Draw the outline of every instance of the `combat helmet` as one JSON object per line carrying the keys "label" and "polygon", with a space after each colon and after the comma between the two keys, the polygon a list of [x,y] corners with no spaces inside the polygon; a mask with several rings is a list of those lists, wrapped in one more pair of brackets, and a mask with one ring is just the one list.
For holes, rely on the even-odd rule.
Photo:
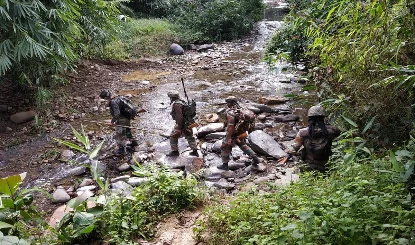
{"label": "combat helmet", "polygon": [[99,96],[102,100],[103,99],[111,98],[111,92],[107,89],[103,89],[100,94]]}
{"label": "combat helmet", "polygon": [[308,115],[307,115],[308,117],[319,116],[324,116],[322,117],[326,116],[325,114],[325,109],[320,106],[312,106],[308,111]]}
{"label": "combat helmet", "polygon": [[173,99],[177,99],[181,96],[179,96],[179,92],[176,90],[171,90],[170,92],[169,90],[167,94],[169,98]]}
{"label": "combat helmet", "polygon": [[225,100],[225,102],[229,104],[233,104],[237,103],[237,100],[235,96],[228,96]]}

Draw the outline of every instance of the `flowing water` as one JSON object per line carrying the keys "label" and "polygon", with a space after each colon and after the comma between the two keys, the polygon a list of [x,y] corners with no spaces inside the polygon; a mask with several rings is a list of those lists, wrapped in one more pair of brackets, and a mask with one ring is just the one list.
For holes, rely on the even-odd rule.
{"label": "flowing water", "polygon": [[[293,65],[283,62],[278,62],[270,66],[263,61],[267,41],[275,31],[283,26],[282,18],[287,11],[287,7],[276,1],[268,1],[268,7],[264,14],[264,20],[258,23],[254,33],[248,38],[238,41],[216,44],[214,49],[202,52],[188,51],[183,56],[169,57],[157,60],[162,68],[165,64],[174,63],[173,69],[156,71],[138,70],[130,73],[120,78],[122,85],[117,92],[122,95],[131,95],[134,101],[148,111],[132,122],[135,136],[142,144],[151,145],[168,140],[163,135],[170,132],[174,124],[169,115],[170,107],[167,91],[172,89],[179,90],[185,98],[180,78],[184,78],[188,98],[196,101],[201,124],[207,123],[204,116],[210,113],[214,113],[224,106],[224,98],[233,95],[247,102],[258,102],[259,97],[282,97],[288,94],[300,95],[306,99],[290,101],[277,107],[290,109],[302,119],[295,123],[283,123],[271,122],[273,127],[266,130],[268,134],[283,136],[285,133],[304,126],[306,121],[305,115],[307,110],[316,100],[315,93],[302,91],[303,84],[289,81],[299,73]],[[58,163],[45,168],[37,168],[31,169],[37,176],[28,186],[40,185],[61,180],[67,177],[74,166],[63,163]],[[111,137],[113,130],[90,121],[102,121],[110,118],[108,110],[103,112],[90,115],[73,125],[78,126],[82,123],[88,131],[93,131],[98,139],[108,139],[104,149],[110,150],[114,143]],[[31,145],[31,149],[39,149],[47,145],[49,139],[39,140]],[[27,146],[9,149],[8,154],[12,155],[27,148]],[[137,89],[134,81],[146,85]],[[68,126],[64,129],[68,131]]]}

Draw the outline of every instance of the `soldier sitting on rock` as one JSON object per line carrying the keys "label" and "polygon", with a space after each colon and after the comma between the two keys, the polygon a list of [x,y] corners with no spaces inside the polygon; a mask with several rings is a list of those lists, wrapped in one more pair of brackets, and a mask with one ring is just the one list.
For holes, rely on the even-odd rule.
{"label": "soldier sitting on rock", "polygon": [[173,90],[168,92],[167,94],[170,99],[172,109],[170,114],[176,123],[174,127],[170,136],[170,140],[171,152],[166,155],[169,156],[179,156],[178,139],[183,135],[184,135],[192,151],[189,155],[194,156],[199,156],[197,148],[196,138],[193,135],[192,127],[197,124],[190,118],[187,118],[183,107],[187,105],[185,101],[180,98],[178,91]]}
{"label": "soldier sitting on rock", "polygon": [[329,159],[331,152],[332,143],[333,139],[340,135],[340,130],[336,127],[330,125],[326,125],[324,120],[325,116],[325,110],[320,106],[312,106],[308,111],[308,127],[300,130],[297,134],[292,145],[292,149],[289,149],[287,152],[292,154],[298,152],[302,146],[303,148],[301,152],[301,159],[305,164],[301,169],[310,170],[314,170],[325,171],[325,165]]}
{"label": "soldier sitting on rock", "polygon": [[138,110],[132,106],[130,100],[122,96],[112,97],[111,93],[108,89],[104,89],[100,94],[100,98],[107,100],[108,103],[107,106],[110,107],[110,111],[112,119],[110,124],[115,126],[116,136],[114,137],[117,141],[119,146],[118,150],[113,153],[116,155],[121,155],[127,153],[127,147],[134,147],[139,144],[133,138],[131,130],[131,120],[135,117],[137,113],[144,112],[144,109]]}
{"label": "soldier sitting on rock", "polygon": [[221,148],[222,165],[217,166],[218,169],[225,170],[229,170],[228,164],[230,159],[230,155],[234,144],[238,145],[241,150],[246,154],[253,159],[253,163],[251,169],[258,171],[265,171],[265,166],[262,164],[260,164],[260,160],[254,151],[247,145],[245,141],[247,136],[247,131],[251,131],[254,126],[255,122],[255,115],[253,112],[246,109],[242,109],[234,96],[229,96],[225,101],[227,104],[228,108],[226,111],[226,135],[223,141]]}

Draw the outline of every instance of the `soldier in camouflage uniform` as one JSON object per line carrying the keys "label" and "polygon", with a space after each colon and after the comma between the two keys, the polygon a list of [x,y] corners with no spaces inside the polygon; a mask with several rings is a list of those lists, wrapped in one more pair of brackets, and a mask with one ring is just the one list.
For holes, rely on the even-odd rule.
{"label": "soldier in camouflage uniform", "polygon": [[130,147],[133,147],[139,144],[134,139],[131,131],[131,120],[127,119],[121,112],[120,103],[120,96],[112,97],[111,93],[108,89],[104,89],[100,94],[100,98],[107,100],[108,103],[107,106],[110,107],[110,112],[112,117],[111,124],[115,126],[116,136],[114,137],[117,141],[119,146],[118,150],[113,153],[117,155],[125,154],[127,150],[127,146],[128,142],[131,142]]}
{"label": "soldier in camouflage uniform", "polygon": [[303,145],[303,148],[301,154],[301,159],[305,164],[305,170],[314,170],[325,171],[325,166],[331,154],[331,148],[333,139],[340,135],[340,130],[336,127],[330,125],[326,125],[324,121],[325,115],[324,109],[320,106],[312,106],[308,112],[308,127],[300,130],[297,134],[292,145],[293,149],[288,152],[291,153],[297,153]]}
{"label": "soldier in camouflage uniform", "polygon": [[240,107],[235,97],[234,96],[230,96],[224,100],[227,104],[228,108],[226,111],[226,135],[221,147],[222,165],[217,166],[218,169],[225,170],[229,170],[228,164],[230,159],[230,155],[232,150],[233,145],[237,145],[244,153],[253,159],[253,163],[251,167],[252,170],[260,171],[264,171],[265,169],[264,165],[259,166],[260,160],[256,154],[246,143],[245,138],[239,138],[238,136],[243,134],[246,132],[236,132],[235,127],[239,119],[238,114],[238,110]]}
{"label": "soldier in camouflage uniform", "polygon": [[171,107],[171,112],[170,114],[176,123],[171,133],[170,137],[170,141],[171,151],[167,156],[179,156],[178,139],[183,135],[184,135],[192,151],[189,155],[194,156],[199,156],[197,149],[197,145],[195,137],[193,135],[193,130],[188,126],[192,123],[185,120],[183,107],[186,102],[180,98],[178,91],[173,90],[168,92],[167,94],[170,99]]}

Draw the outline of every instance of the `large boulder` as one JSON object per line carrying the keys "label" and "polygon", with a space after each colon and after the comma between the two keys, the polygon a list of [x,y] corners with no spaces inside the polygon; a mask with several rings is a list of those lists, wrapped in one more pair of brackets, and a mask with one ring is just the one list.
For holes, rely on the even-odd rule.
{"label": "large boulder", "polygon": [[271,136],[264,132],[260,130],[257,130],[249,134],[248,139],[249,143],[254,151],[267,155],[271,156],[278,159],[287,156],[287,153],[284,152],[278,142],[275,141],[272,136]]}
{"label": "large boulder", "polygon": [[11,116],[10,115],[10,120],[15,123],[22,123],[30,121],[34,119],[36,115],[36,112],[34,111],[27,111],[25,112],[20,112],[15,114]]}
{"label": "large boulder", "polygon": [[182,55],[184,54],[184,50],[179,44],[173,43],[169,48],[169,54],[176,55]]}
{"label": "large boulder", "polygon": [[224,124],[222,123],[212,123],[208,124],[199,128],[197,133],[198,137],[203,137],[207,135],[208,134],[216,132],[224,131]]}

